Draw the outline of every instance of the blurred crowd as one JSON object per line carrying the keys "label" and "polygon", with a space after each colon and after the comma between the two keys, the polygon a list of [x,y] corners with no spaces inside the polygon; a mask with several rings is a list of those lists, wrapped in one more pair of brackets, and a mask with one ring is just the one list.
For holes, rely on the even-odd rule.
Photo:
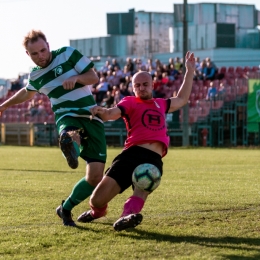
{"label": "blurred crowd", "polygon": [[[120,101],[123,97],[134,95],[131,83],[132,77],[137,71],[146,71],[150,73],[153,79],[154,85],[154,97],[168,98],[174,96],[178,90],[178,88],[181,84],[183,77],[183,59],[176,57],[174,58],[169,58],[168,63],[164,64],[160,60],[156,59],[157,60],[148,59],[144,61],[140,59],[135,59],[127,58],[123,67],[117,62],[117,59],[107,60],[105,64],[101,69],[96,71],[98,74],[100,79],[99,83],[93,86],[92,91],[98,104],[105,107],[112,107]],[[212,60],[208,58],[202,60],[198,57],[196,57],[196,70],[194,73],[194,80],[206,80],[211,81],[224,78],[224,74],[220,72]]]}
{"label": "blurred crowd", "polygon": [[[154,97],[168,98],[176,95],[177,92],[182,82],[183,76],[183,59],[179,57],[172,58],[170,57],[167,63],[163,63],[158,59],[153,60],[151,59],[143,60],[139,58],[133,58],[127,57],[124,64],[118,62],[116,58],[106,61],[104,65],[99,69],[95,69],[100,79],[98,83],[92,86],[92,93],[98,105],[106,107],[112,107],[118,103],[123,97],[134,95],[131,81],[134,74],[139,71],[146,71],[150,73],[153,79],[154,87]],[[220,94],[225,92],[225,84],[217,84],[220,86],[214,86],[212,82],[217,82],[215,81],[224,82],[229,71],[223,70],[223,67],[218,68],[212,60],[208,57],[204,59],[200,59],[200,57],[196,57],[196,69],[194,73],[194,83],[203,81],[209,87],[206,99],[209,99],[216,95],[216,87],[219,93]],[[19,75],[17,79],[11,81],[7,90],[16,91],[26,86],[28,74]],[[234,75],[238,77],[247,78],[247,71],[242,71],[242,67],[240,74]],[[0,90],[1,98],[7,94],[7,91],[2,91]]]}

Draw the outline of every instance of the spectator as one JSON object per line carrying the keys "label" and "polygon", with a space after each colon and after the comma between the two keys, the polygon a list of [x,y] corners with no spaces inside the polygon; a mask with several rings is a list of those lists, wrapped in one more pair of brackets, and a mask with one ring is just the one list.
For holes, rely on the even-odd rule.
{"label": "spectator", "polygon": [[209,86],[206,98],[208,100],[216,100],[217,95],[218,93],[216,85],[215,86],[214,81],[213,81],[211,82],[210,83],[210,88]]}
{"label": "spectator", "polygon": [[165,64],[163,64],[162,67],[162,73],[166,73],[169,74],[169,70],[167,65]]}
{"label": "spectator", "polygon": [[212,67],[213,67],[216,72],[218,71],[218,69],[214,62],[208,57],[205,58],[206,63],[210,62]]}
{"label": "spectator", "polygon": [[17,79],[12,82],[11,83],[11,91],[13,91],[20,90],[22,87],[22,85],[20,81],[20,75]]}
{"label": "spectator", "polygon": [[199,65],[198,68],[197,66],[194,72],[194,80],[204,80],[204,76],[203,74],[206,68],[206,61],[204,60],[202,60]]}
{"label": "spectator", "polygon": [[119,103],[121,99],[121,95],[120,90],[116,90],[114,94],[114,105],[115,105]]}
{"label": "spectator", "polygon": [[142,63],[142,64],[139,70],[137,71],[146,71],[147,73],[147,70],[146,65]]}
{"label": "spectator", "polygon": [[34,99],[32,99],[28,104],[28,109],[27,107],[28,111],[23,115],[26,116],[30,116],[32,117],[38,114],[38,112],[37,101],[36,103]]}
{"label": "spectator", "polygon": [[119,67],[114,67],[117,69],[113,71],[112,74],[113,78],[112,81],[112,85],[118,85],[118,87],[121,81],[121,78],[123,74],[119,73],[118,74],[117,68]]}
{"label": "spectator", "polygon": [[154,85],[153,92],[153,96],[156,98],[163,98],[165,95],[163,91],[163,85],[161,81],[162,80],[160,80],[156,77],[154,77],[153,80],[153,87]]}
{"label": "spectator", "polygon": [[107,91],[106,94],[100,104],[100,106],[108,108],[112,107],[114,102],[114,96],[113,98],[112,93],[111,91]]}
{"label": "spectator", "polygon": [[37,115],[49,116],[48,115],[48,114],[46,110],[44,105],[43,100],[40,99],[37,103],[38,104]]}
{"label": "spectator", "polygon": [[113,71],[112,70],[108,70],[107,73],[106,80],[108,83],[108,84],[110,87],[115,85],[115,81],[116,81],[114,74],[113,76]]}
{"label": "spectator", "polygon": [[146,67],[146,71],[149,71],[149,68],[151,70],[155,70],[156,66],[155,62],[150,58],[147,60]]}
{"label": "spectator", "polygon": [[200,59],[199,57],[195,57],[195,65],[196,71],[200,66],[200,62],[201,64]]}
{"label": "spectator", "polygon": [[167,72],[163,72],[162,75],[161,83],[164,85],[167,85],[169,83],[169,79],[168,74]]}
{"label": "spectator", "polygon": [[169,58],[167,66],[170,71],[172,65],[174,65],[175,68],[174,59],[175,58]]}
{"label": "spectator", "polygon": [[211,81],[215,79],[216,71],[211,61],[207,61],[209,62],[206,62],[206,66],[203,70],[203,79],[206,80],[211,80]]}
{"label": "spectator", "polygon": [[116,84],[121,84],[119,83],[125,82],[124,75],[124,73],[119,67],[115,66],[114,68],[114,72],[113,72],[115,76],[115,78],[117,82]]}
{"label": "spectator", "polygon": [[176,70],[180,72],[178,73],[182,73],[182,69],[183,65],[180,58],[178,57],[176,57],[174,61],[175,67]]}
{"label": "spectator", "polygon": [[132,85],[130,85],[127,87],[128,93],[129,91],[130,96],[134,96],[133,88]]}
{"label": "spectator", "polygon": [[124,74],[123,71],[119,68],[121,67],[115,66],[114,68],[115,76],[120,80],[123,76],[124,78]]}
{"label": "spectator", "polygon": [[205,59],[204,61],[203,59],[200,63],[199,67],[196,68],[194,72],[194,78],[192,79],[197,80],[204,80],[204,76],[203,74],[207,66]]}
{"label": "spectator", "polygon": [[139,58],[137,59],[136,60],[136,72],[141,71],[146,71],[146,64],[142,61],[143,60]]}
{"label": "spectator", "polygon": [[109,71],[110,64],[109,60],[107,60],[104,65],[105,66],[102,66],[99,72],[102,73],[100,74],[106,76],[107,74],[108,69]]}
{"label": "spectator", "polygon": [[218,99],[223,100],[225,99],[226,91],[224,83],[222,83],[224,82],[220,83],[218,90]]}
{"label": "spectator", "polygon": [[178,79],[179,74],[180,75],[179,71],[175,69],[175,65],[173,64],[170,65],[169,73],[169,77],[171,81]]}
{"label": "spectator", "polygon": [[154,70],[153,66],[149,65],[151,66],[149,66],[147,71],[152,75],[153,78],[155,74],[155,68]]}
{"label": "spectator", "polygon": [[156,69],[155,74],[154,72],[154,77],[157,77],[158,80],[162,80],[162,71],[160,69]]}
{"label": "spectator", "polygon": [[134,74],[135,68],[134,63],[130,57],[128,57],[127,59],[126,57],[126,62],[125,66],[127,67],[127,72],[128,70],[131,74],[132,76]]}
{"label": "spectator", "polygon": [[119,85],[120,91],[120,96],[121,94],[120,99],[120,100],[125,97],[128,96],[130,96],[130,94],[127,87],[124,83],[120,83],[120,87]]}
{"label": "spectator", "polygon": [[0,85],[0,99],[5,99],[8,93],[8,90],[6,86],[2,85]]}
{"label": "spectator", "polygon": [[159,59],[156,59],[155,61],[156,67],[155,65],[155,70],[158,71],[162,72],[163,70],[163,65]]}
{"label": "spectator", "polygon": [[121,82],[123,82],[124,81],[125,83],[125,77],[128,76],[128,77],[132,75],[132,73],[126,65],[125,64],[123,71],[123,73]]}
{"label": "spectator", "polygon": [[118,59],[113,58],[115,59],[112,59],[112,62],[110,68],[113,72],[115,69],[116,66],[120,71],[120,66],[117,60]]}
{"label": "spectator", "polygon": [[95,93],[96,95],[96,100],[97,104],[101,104],[100,103],[103,99],[105,95],[109,89],[109,85],[104,76],[103,75],[100,79],[100,83],[97,85]]}
{"label": "spectator", "polygon": [[124,83],[127,87],[132,86],[132,76],[125,76],[125,80]]}
{"label": "spectator", "polygon": [[167,85],[169,84],[163,86],[164,99],[165,97],[166,99],[169,98],[173,97],[173,91],[174,93],[173,88],[173,86],[171,85]]}
{"label": "spectator", "polygon": [[121,90],[119,88],[119,86],[115,85],[112,87],[112,91],[110,92],[112,92],[112,96],[114,96],[116,91],[117,91]]}

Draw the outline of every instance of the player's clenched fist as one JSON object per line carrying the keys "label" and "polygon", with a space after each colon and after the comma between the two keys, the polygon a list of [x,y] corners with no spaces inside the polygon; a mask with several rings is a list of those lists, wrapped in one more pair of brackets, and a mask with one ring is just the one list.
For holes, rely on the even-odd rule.
{"label": "player's clenched fist", "polygon": [[96,106],[92,108],[91,107],[90,111],[92,115],[93,116],[98,115],[99,116],[103,116],[101,115],[105,113],[105,112],[104,108],[103,108],[99,106]]}
{"label": "player's clenched fist", "polygon": [[74,88],[77,81],[77,78],[75,77],[71,77],[67,79],[63,82],[63,88],[67,90],[70,90]]}

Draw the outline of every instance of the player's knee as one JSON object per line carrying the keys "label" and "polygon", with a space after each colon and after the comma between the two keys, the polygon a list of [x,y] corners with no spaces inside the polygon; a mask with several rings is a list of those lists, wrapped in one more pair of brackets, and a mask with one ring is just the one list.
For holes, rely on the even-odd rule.
{"label": "player's knee", "polygon": [[87,174],[86,177],[86,181],[91,185],[95,187],[99,184],[98,183],[102,180],[102,175],[100,174]]}

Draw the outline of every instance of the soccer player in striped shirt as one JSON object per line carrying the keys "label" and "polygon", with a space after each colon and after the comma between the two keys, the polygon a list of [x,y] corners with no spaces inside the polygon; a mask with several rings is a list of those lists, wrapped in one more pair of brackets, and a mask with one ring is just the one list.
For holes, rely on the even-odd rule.
{"label": "soccer player in striped shirt", "polygon": [[69,226],[75,226],[71,213],[72,208],[88,198],[96,186],[102,178],[106,159],[106,142],[103,121],[96,117],[91,117],[90,109],[97,105],[91,91],[91,85],[97,83],[99,79],[93,68],[94,64],[77,50],[71,47],[63,47],[57,50],[51,51],[45,35],[41,31],[31,30],[24,38],[23,44],[27,54],[36,65],[29,74],[28,84],[7,100],[0,105],[0,117],[8,107],[27,101],[32,98],[37,93],[47,95],[50,100],[52,109],[55,115],[55,119],[58,131],[60,136],[59,141],[60,147],[64,156],[67,160],[69,166],[73,169],[78,168],[78,156],[87,162],[85,177],[80,180],[74,187],[71,193],[68,197],[56,210],[59,217],[63,220],[63,224]]}

